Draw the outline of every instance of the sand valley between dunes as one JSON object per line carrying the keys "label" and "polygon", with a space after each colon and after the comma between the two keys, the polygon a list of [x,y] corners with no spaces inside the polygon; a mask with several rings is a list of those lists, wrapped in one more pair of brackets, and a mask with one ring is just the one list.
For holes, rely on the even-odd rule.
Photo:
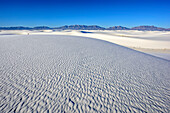
{"label": "sand valley between dunes", "polygon": [[[170,63],[168,54],[170,47],[169,32],[143,31],[73,31],[58,31],[47,30],[43,31],[1,31],[0,34],[0,113],[13,112],[21,113],[26,112],[64,112],[68,113],[73,112],[105,112],[109,113],[118,112],[148,112],[152,113],[163,112],[170,113]],[[140,52],[129,48],[136,48],[147,53]],[[167,56],[160,54],[156,57],[155,53],[165,53]],[[148,54],[152,52],[155,55]]]}

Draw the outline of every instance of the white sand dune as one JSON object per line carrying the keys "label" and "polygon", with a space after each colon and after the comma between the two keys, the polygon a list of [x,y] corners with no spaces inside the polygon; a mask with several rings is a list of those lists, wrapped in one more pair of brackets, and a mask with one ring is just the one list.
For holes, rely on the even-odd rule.
{"label": "white sand dune", "polygon": [[85,30],[81,31],[75,30],[39,30],[35,31],[29,31],[25,32],[21,31],[17,31],[18,33],[23,34],[25,33],[26,34],[29,32],[34,35],[63,35],[80,36],[93,38],[107,41],[134,49],[135,50],[143,52],[154,56],[168,60],[170,60],[170,32],[168,31],[148,31],[124,30],[111,31],[105,30],[107,31],[99,30]]}
{"label": "white sand dune", "polygon": [[82,30],[84,31],[78,30],[42,30],[28,31],[24,30],[20,31],[18,30],[14,30],[16,31],[2,31],[1,30],[0,35],[8,34],[23,35],[27,35],[28,33],[31,35],[60,35],[79,36],[88,37],[98,39],[107,41],[134,49],[138,51],[139,51],[155,56],[165,59],[170,60],[170,32],[168,31],[147,31],[123,30],[112,31],[104,30],[106,31],[100,30]]}
{"label": "white sand dune", "polygon": [[[159,112],[164,112],[168,113],[170,110],[170,73],[170,62],[166,60],[157,58],[150,55],[111,43],[104,41],[82,37],[71,36],[39,35],[34,32],[35,35],[12,35],[14,36],[6,35],[0,36],[0,113],[13,112],[70,112],[114,112],[150,112],[154,113]],[[62,34],[63,31],[57,34]],[[67,33],[71,34],[73,31]]]}

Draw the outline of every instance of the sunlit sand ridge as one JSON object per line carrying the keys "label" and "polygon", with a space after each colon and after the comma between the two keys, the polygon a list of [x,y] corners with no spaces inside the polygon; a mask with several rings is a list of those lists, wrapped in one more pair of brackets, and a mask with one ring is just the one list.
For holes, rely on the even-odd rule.
{"label": "sunlit sand ridge", "polygon": [[168,31],[136,31],[132,30],[114,31],[95,31],[96,30],[92,31],[73,31],[67,32],[69,31],[61,32],[54,32],[54,34],[59,34],[66,35],[64,34],[76,36],[81,36],[93,38],[99,39],[107,41],[131,48],[151,55],[165,59],[170,60],[170,32]]}
{"label": "sunlit sand ridge", "polygon": [[138,51],[144,52],[151,55],[165,59],[170,60],[170,32],[168,31],[144,31],[126,30],[110,30],[112,31],[106,30],[82,30],[84,31],[78,30],[42,30],[28,31],[24,30],[22,31],[16,30],[12,31],[1,31],[0,33],[1,35],[6,34],[16,34],[27,35],[28,33],[31,35],[63,35],[80,36],[94,38],[107,41],[124,46],[134,49]]}
{"label": "sunlit sand ridge", "polygon": [[[49,32],[24,31],[25,35],[0,35],[0,93],[0,112],[38,112],[112,112],[170,112],[169,96],[170,90],[170,78],[169,73],[170,61],[155,57],[124,47],[108,42],[89,38],[72,36],[65,36],[62,34],[89,34],[78,31],[65,32],[67,31],[47,31]],[[54,35],[48,35],[50,34],[56,34]]]}

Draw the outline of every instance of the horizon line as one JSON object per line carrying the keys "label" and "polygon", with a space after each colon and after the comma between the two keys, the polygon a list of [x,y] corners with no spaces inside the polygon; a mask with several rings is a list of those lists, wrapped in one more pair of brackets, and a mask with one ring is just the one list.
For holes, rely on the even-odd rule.
{"label": "horizon line", "polygon": [[84,25],[85,26],[97,26],[105,28],[115,27],[119,27],[117,26],[122,27],[131,28],[135,27],[146,26],[151,26],[161,28],[170,28],[170,27],[161,27],[154,25],[141,25],[130,27],[123,26],[121,25],[117,25],[108,27],[100,26],[102,25],[90,24],[92,25],[86,24],[67,24],[69,25],[64,25],[52,27],[53,26],[44,25],[30,26],[21,25],[11,26],[0,26],[1,27],[27,27],[31,28],[40,27],[46,27],[53,28],[57,27],[70,26],[80,25],[80,26]]}

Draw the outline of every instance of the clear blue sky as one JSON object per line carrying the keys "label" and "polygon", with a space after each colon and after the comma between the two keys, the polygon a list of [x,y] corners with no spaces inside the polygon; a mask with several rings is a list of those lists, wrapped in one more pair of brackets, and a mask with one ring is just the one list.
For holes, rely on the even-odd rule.
{"label": "clear blue sky", "polygon": [[170,28],[170,0],[0,0],[0,26],[27,26],[31,27],[34,26],[48,26],[52,27],[66,25],[72,25],[76,24],[87,25],[97,25],[105,27],[115,26],[119,25],[129,27],[137,26],[142,25],[154,25],[160,27]]}

